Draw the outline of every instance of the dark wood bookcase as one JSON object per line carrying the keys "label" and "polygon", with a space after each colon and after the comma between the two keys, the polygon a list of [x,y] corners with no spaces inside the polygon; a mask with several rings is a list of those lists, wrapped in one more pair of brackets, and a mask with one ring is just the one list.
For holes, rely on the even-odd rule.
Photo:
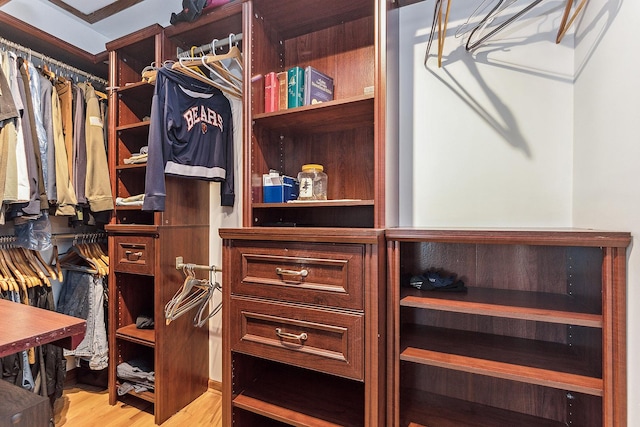
{"label": "dark wood bookcase", "polygon": [[[185,263],[209,265],[209,196],[210,186],[208,182],[166,176],[166,207],[164,212],[144,212],[140,206],[116,206],[111,224],[107,225],[111,266],[109,278],[109,334],[110,354],[109,377],[109,400],[112,405],[120,400],[134,397],[153,403],[156,424],[162,423],[208,389],[209,374],[209,338],[207,329],[193,326],[193,315],[185,315],[166,324],[163,310],[185,279],[183,272],[176,269],[176,257],[182,257]],[[200,46],[242,31],[242,2],[235,1],[202,16],[194,23],[183,23],[166,28],[154,25],[107,44],[110,63],[110,86],[115,88],[110,95],[109,162],[114,197],[127,197],[144,193],[146,164],[125,164],[124,160],[148,144],[151,105],[154,86],[142,80],[142,71],[149,65],[160,65],[166,60],[176,60],[178,49],[187,50],[192,46]],[[124,398],[118,395],[117,364],[140,357],[153,366],[155,373],[155,390],[141,393],[130,392]],[[146,330],[135,327],[138,315],[153,315],[155,323],[154,329]]]}
{"label": "dark wood bookcase", "polygon": [[[507,425],[530,426],[626,426],[626,249],[630,241],[630,234],[572,230],[444,230],[388,229],[386,233],[388,249],[390,294],[388,310],[389,364],[388,425],[411,426],[430,425],[498,427]],[[417,290],[407,285],[412,276],[419,275],[433,268],[444,276],[456,275],[469,287],[466,293]]]}
{"label": "dark wood bookcase", "polygon": [[[248,2],[245,54],[248,69],[245,108],[245,161],[244,226],[370,227],[382,227],[397,208],[388,202],[388,197],[395,197],[396,174],[387,172],[386,153],[390,149],[388,129],[396,110],[386,108],[393,97],[385,91],[388,70],[386,36],[395,30],[393,18],[387,19],[392,2],[366,0],[342,1],[282,1],[254,0]],[[283,72],[295,66],[305,67],[310,65],[332,77],[334,81],[334,101],[264,113],[264,75],[270,72]],[[328,200],[324,202],[304,203],[262,203],[262,175],[273,169],[295,178],[305,163],[321,163],[328,176]]]}

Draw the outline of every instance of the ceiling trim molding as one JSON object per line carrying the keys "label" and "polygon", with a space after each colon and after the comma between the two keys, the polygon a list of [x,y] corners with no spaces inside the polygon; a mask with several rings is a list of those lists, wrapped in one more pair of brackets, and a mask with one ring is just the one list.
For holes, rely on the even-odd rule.
{"label": "ceiling trim molding", "polygon": [[[99,21],[113,15],[138,3],[143,0],[116,0],[115,2],[108,5],[89,14],[84,13],[66,3],[62,0],[48,0],[53,4],[81,19],[91,24]],[[3,0],[0,0],[0,5],[2,4]]]}
{"label": "ceiling trim molding", "polygon": [[3,37],[11,41],[50,57],[56,60],[103,78],[107,78],[108,72],[108,68],[104,61],[108,60],[108,53],[105,51],[94,55],[41,30],[0,10],[0,37]]}
{"label": "ceiling trim molding", "polygon": [[11,0],[0,0],[0,6],[2,6],[10,1]]}

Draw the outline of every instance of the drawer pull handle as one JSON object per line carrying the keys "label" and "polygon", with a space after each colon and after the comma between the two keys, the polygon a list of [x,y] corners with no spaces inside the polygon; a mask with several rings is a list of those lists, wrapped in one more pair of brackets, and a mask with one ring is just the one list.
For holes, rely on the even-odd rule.
{"label": "drawer pull handle", "polygon": [[[143,252],[134,252],[127,250],[126,252],[125,250],[125,255],[128,261],[135,261],[139,260],[142,257],[143,253]],[[132,257],[135,257],[135,259],[132,259]]]}
{"label": "drawer pull handle", "polygon": [[301,343],[309,338],[306,332],[296,335],[291,333],[284,332],[283,333],[281,328],[276,328],[275,331],[277,336],[281,338],[284,338],[296,340],[300,341]]}
{"label": "drawer pull handle", "polygon": [[298,271],[283,269],[277,266],[276,270],[276,274],[279,275],[299,276],[304,277],[308,276],[308,270],[304,269]]}

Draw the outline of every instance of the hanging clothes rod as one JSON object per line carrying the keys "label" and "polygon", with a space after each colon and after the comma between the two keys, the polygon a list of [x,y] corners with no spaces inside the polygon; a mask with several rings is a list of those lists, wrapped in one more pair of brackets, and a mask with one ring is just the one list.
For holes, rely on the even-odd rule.
{"label": "hanging clothes rod", "polygon": [[194,269],[211,271],[216,272],[220,272],[223,270],[214,265],[210,266],[204,265],[192,264],[188,263],[184,263],[183,257],[176,257],[176,270],[180,270],[184,268],[189,268]]}
{"label": "hanging clothes rod", "polygon": [[215,49],[221,47],[227,46],[231,44],[237,43],[243,39],[242,33],[235,34],[231,33],[226,39],[215,39],[210,43],[206,44],[187,50],[182,50],[179,46],[177,49],[177,58],[183,57],[196,56],[211,53],[215,53]]}
{"label": "hanging clothes rod", "polygon": [[108,85],[108,81],[104,79],[59,61],[40,53],[34,51],[29,48],[1,37],[0,38],[0,45],[3,45],[8,48],[18,50],[26,54],[29,58],[34,57],[47,64],[62,68],[76,75],[81,76],[88,80],[100,83],[106,86]]}
{"label": "hanging clothes rod", "polygon": [[[86,232],[84,233],[65,233],[51,234],[51,239],[102,239],[107,237],[106,232]],[[0,243],[11,243],[16,241],[16,235],[6,235],[4,236],[0,236]]]}
{"label": "hanging clothes rod", "polygon": [[107,237],[106,232],[88,232],[84,233],[66,233],[52,234],[51,238],[60,239],[102,239]]}

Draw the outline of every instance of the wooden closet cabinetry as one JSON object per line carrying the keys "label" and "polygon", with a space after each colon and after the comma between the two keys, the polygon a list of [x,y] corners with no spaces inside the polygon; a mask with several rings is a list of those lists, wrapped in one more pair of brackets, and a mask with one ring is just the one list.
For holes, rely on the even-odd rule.
{"label": "wooden closet cabinetry", "polygon": [[[166,206],[164,212],[143,212],[140,206],[117,206],[111,224],[107,225],[111,266],[109,277],[109,401],[113,406],[118,400],[136,397],[154,404],[155,422],[159,425],[207,390],[209,375],[208,329],[193,326],[193,315],[186,314],[166,324],[163,309],[186,279],[184,273],[176,268],[176,257],[182,257],[185,263],[209,265],[209,182],[166,176]],[[209,43],[215,38],[223,39],[242,30],[242,3],[234,2],[201,17],[197,22],[165,28],[155,25],[108,43],[110,66],[110,85],[115,88],[110,95],[109,138],[109,159],[114,197],[129,197],[144,193],[146,163],[128,164],[124,161],[148,143],[153,85],[142,81],[142,73],[145,67],[177,57],[177,48],[185,49]],[[155,387],[153,391],[138,393],[132,391],[121,397],[117,391],[120,384],[117,374],[118,364],[136,359],[143,359],[155,371]],[[135,322],[140,315],[153,316],[155,325],[153,329],[138,329]]]}
{"label": "wooden closet cabinetry", "polygon": [[[385,257],[382,227],[396,218],[397,178],[386,157],[395,158],[392,126],[397,109],[395,93],[387,93],[386,80],[397,78],[386,60],[389,34],[397,34],[397,15],[390,0],[277,0],[246,0],[244,5],[243,51],[245,63],[243,118],[244,128],[243,229],[220,229],[223,240],[223,417],[224,426],[310,425],[385,426]],[[265,78],[270,72],[283,73],[296,66],[304,69],[309,65],[334,78],[334,100],[265,113]],[[296,178],[303,164],[320,163],[328,176],[327,201],[279,203],[263,203],[262,176],[274,170]]]}
{"label": "wooden closet cabinetry", "polygon": [[384,307],[385,299],[384,258],[377,253],[384,247],[384,231],[374,229],[298,229],[245,228],[220,230],[224,242],[223,331],[223,422],[225,426],[303,425],[384,426],[384,334]]}
{"label": "wooden closet cabinetry", "polygon": [[[397,208],[386,201],[397,196],[395,173],[387,171],[386,154],[394,145],[389,143],[388,136],[396,138],[388,124],[398,109],[390,107],[393,94],[387,94],[385,80],[395,78],[391,67],[387,68],[386,53],[388,28],[392,29],[396,21],[386,16],[391,3],[380,0],[360,0],[344,1],[254,0],[246,2],[249,28],[245,31],[245,59],[249,73],[245,76],[248,82],[245,94],[245,133],[244,226],[384,227],[386,217],[393,216]],[[265,113],[265,76],[271,72],[285,72],[295,66],[303,68],[312,66],[334,79],[334,99],[327,102]],[[263,203],[262,177],[272,169],[296,178],[303,164],[320,163],[328,176],[327,201],[308,203]]]}
{"label": "wooden closet cabinetry", "polygon": [[[387,233],[390,287],[389,310],[389,425],[506,426],[601,426],[618,427],[626,425],[626,248],[630,241],[630,234],[589,231],[488,231],[389,229]],[[421,290],[406,286],[412,276],[422,274],[433,268],[445,277],[454,274],[466,284],[468,291],[462,293]]]}

